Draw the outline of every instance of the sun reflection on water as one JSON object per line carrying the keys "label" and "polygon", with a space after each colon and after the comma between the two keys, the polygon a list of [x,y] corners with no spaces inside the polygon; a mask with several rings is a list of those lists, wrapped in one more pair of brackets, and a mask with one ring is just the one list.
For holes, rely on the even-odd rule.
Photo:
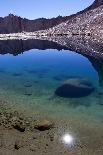
{"label": "sun reflection on water", "polygon": [[65,133],[62,137],[61,139],[63,144],[64,144],[71,147],[72,146],[74,145],[75,141],[75,139],[72,134],[68,133]]}

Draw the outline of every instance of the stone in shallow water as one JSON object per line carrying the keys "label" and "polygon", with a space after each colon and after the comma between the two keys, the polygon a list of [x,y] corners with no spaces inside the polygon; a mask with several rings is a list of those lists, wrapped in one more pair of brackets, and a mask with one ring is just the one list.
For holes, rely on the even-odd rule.
{"label": "stone in shallow water", "polygon": [[32,93],[25,93],[24,95],[28,96],[32,96]]}
{"label": "stone in shallow water", "polygon": [[74,79],[70,79],[65,82],[60,86],[56,89],[55,94],[58,96],[66,98],[78,98],[87,96],[91,94],[95,89],[91,82],[85,79],[79,78],[72,78]]}
{"label": "stone in shallow water", "polygon": [[35,125],[35,129],[39,129],[37,130],[42,131],[48,130],[54,127],[54,123],[51,122],[47,120],[43,120],[39,122]]}
{"label": "stone in shallow water", "polygon": [[32,84],[25,84],[24,87],[28,87],[26,88],[32,87]]}
{"label": "stone in shallow water", "polygon": [[11,75],[18,77],[18,76],[22,76],[22,73],[14,73]]}

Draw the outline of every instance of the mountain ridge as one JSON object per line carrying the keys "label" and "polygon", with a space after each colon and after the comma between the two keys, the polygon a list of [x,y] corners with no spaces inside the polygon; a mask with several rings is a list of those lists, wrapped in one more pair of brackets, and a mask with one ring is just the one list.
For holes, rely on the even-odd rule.
{"label": "mountain ridge", "polygon": [[43,32],[51,35],[55,34],[56,35],[84,35],[101,36],[103,38],[103,8],[103,0],[95,0],[93,4],[89,7],[73,16],[71,16],[71,18],[65,22],[63,22],[60,24],[48,30],[46,31],[48,32]]}
{"label": "mountain ridge", "polygon": [[[89,11],[91,10],[95,10],[97,8],[101,7],[103,4],[103,0],[95,0],[92,5],[81,11],[75,14],[68,16],[64,16],[66,17],[59,16],[55,18],[48,19],[44,18],[41,18],[33,20],[29,20],[25,18],[21,18],[20,16],[16,16],[12,14],[8,14],[10,15],[5,17],[0,17],[0,34],[18,33],[23,32],[31,32],[43,30],[51,29],[56,26],[57,26],[62,23],[64,22],[64,23],[68,21],[70,22],[74,22],[77,16],[84,14],[84,13]],[[74,19],[73,21],[71,20]],[[68,27],[69,29],[69,26]],[[53,32],[54,34],[54,31]]]}
{"label": "mountain ridge", "polygon": [[11,33],[16,33],[25,31],[28,32],[33,32],[35,31],[47,29],[54,26],[55,25],[57,25],[62,22],[67,20],[68,18],[68,16],[63,17],[61,16],[57,16],[59,17],[49,19],[43,18],[39,18],[34,20],[30,20],[25,18],[21,18],[20,16],[12,15],[14,14],[9,14],[9,15],[3,18],[4,17],[0,17],[0,33],[6,33],[4,34]]}

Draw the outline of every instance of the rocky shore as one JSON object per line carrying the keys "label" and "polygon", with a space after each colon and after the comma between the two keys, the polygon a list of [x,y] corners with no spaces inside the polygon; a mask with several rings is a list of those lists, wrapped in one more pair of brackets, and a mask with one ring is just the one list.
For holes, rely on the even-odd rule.
{"label": "rocky shore", "polygon": [[[80,122],[76,122],[77,125],[71,126],[71,117],[67,118],[67,120],[57,119],[53,120],[42,117],[42,115],[39,115],[39,118],[36,114],[33,116],[27,115],[27,113],[19,111],[12,107],[12,110],[10,107],[8,102],[1,100],[0,101],[0,154],[5,155],[19,155],[23,154],[28,155],[50,155],[54,154],[61,155],[69,155],[67,154],[73,155],[77,154],[79,155],[80,153],[84,155],[90,154],[98,155],[96,154],[102,155],[103,151],[102,142],[102,138],[103,137],[98,134],[102,132],[101,128],[98,132],[94,124],[94,127],[89,127],[86,123],[86,122],[80,126]],[[62,138],[63,134],[65,136],[66,131],[72,131],[71,135],[75,136],[80,138],[75,139],[74,143],[70,146],[65,144]],[[73,131],[75,131],[75,134],[73,134]],[[84,136],[85,134],[85,138],[84,140]]]}
{"label": "rocky shore", "polygon": [[17,110],[10,109],[10,107],[6,104],[9,104],[5,101],[1,101],[0,99],[0,154],[5,155],[11,155],[22,154],[29,155],[36,154],[34,155],[41,154],[39,155],[47,154],[49,143],[53,142],[54,140],[54,132],[56,128],[55,124],[52,121],[41,118],[34,117],[29,116],[22,112],[18,112]]}
{"label": "rocky shore", "polygon": [[20,39],[24,40],[31,39],[35,39],[39,37],[39,38],[44,37],[48,36],[47,35],[46,33],[40,32],[41,33],[35,32],[23,32],[21,33],[16,33],[4,34],[0,34],[0,40],[15,40],[19,39],[20,41]]}

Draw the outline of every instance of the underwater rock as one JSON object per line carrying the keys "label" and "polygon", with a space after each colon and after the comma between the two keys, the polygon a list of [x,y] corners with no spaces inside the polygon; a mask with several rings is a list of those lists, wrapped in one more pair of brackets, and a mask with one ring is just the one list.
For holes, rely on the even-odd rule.
{"label": "underwater rock", "polygon": [[72,78],[74,79],[70,79],[65,82],[60,86],[56,89],[55,94],[58,96],[66,98],[78,98],[87,96],[91,94],[95,89],[91,82],[85,79],[79,78]]}
{"label": "underwater rock", "polygon": [[39,122],[35,125],[35,129],[39,129],[37,130],[42,131],[48,130],[54,127],[54,123],[51,122],[47,120],[44,120]]}
{"label": "underwater rock", "polygon": [[14,73],[11,75],[16,76],[22,76],[22,73]]}
{"label": "underwater rock", "polygon": [[102,106],[103,106],[103,103],[98,104]]}
{"label": "underwater rock", "polygon": [[32,87],[32,84],[25,84],[24,87],[28,87],[26,88]]}
{"label": "underwater rock", "polygon": [[25,93],[24,95],[28,96],[32,96],[32,93]]}

